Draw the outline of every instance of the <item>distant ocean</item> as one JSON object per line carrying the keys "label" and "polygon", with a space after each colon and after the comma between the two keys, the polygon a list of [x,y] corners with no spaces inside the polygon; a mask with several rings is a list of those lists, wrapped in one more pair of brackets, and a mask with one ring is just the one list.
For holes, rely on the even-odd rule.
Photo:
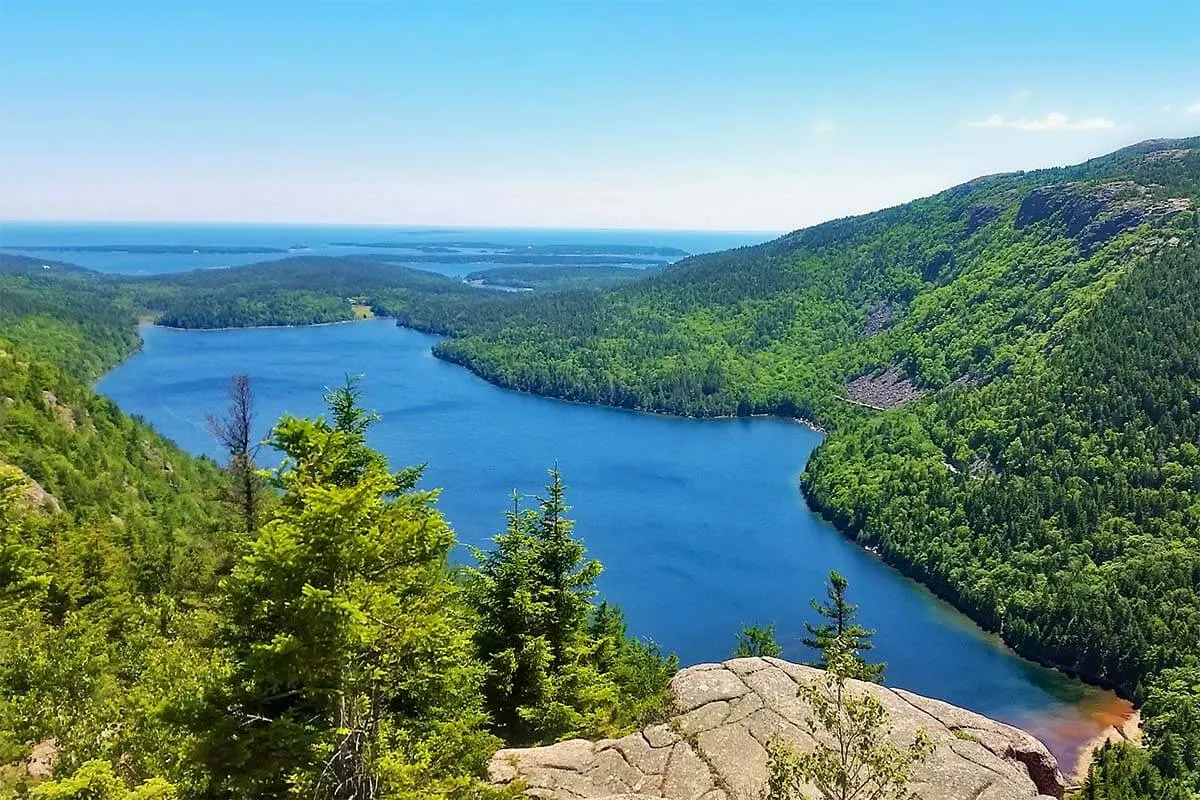
{"label": "distant ocean", "polygon": [[[712,252],[763,242],[778,235],[767,232],[728,232],[667,230],[478,228],[409,226],[344,226],[186,223],[56,223],[0,221],[0,251],[71,263],[100,271],[129,274],[169,273],[201,268],[219,268],[302,255],[339,256],[354,255],[378,257],[404,264],[404,253],[423,254],[421,262],[408,265],[455,276],[502,262],[488,261],[489,244],[505,248],[559,245],[588,245],[593,255],[604,256],[606,246],[617,250],[634,246],[676,248],[690,254]],[[439,250],[453,254],[474,253],[479,259],[465,265],[461,258],[443,264],[429,258]],[[649,257],[627,256],[631,266],[655,263]],[[268,252],[212,252],[221,248],[237,249],[258,248]],[[563,263],[586,264],[587,258],[563,257]],[[147,252],[155,247],[172,248],[172,252]],[[120,246],[130,246],[131,251],[121,252]]]}

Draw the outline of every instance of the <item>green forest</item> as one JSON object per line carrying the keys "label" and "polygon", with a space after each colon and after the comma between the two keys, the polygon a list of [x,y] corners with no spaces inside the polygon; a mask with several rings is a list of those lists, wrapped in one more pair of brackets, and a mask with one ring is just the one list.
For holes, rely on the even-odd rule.
{"label": "green forest", "polygon": [[[1083,795],[1089,799],[1186,798],[1200,792],[1200,491],[1200,139],[1146,142],[1073,167],[988,176],[894,208],[802,229],[762,245],[689,258],[619,286],[491,292],[380,260],[296,258],[239,268],[143,278],[106,276],[55,262],[0,256],[0,336],[5,337],[1,459],[8,467],[0,573],[5,632],[23,644],[0,669],[10,699],[0,710],[11,758],[51,736],[77,755],[80,778],[184,795],[253,796],[288,764],[295,787],[329,779],[304,770],[326,758],[351,781],[361,754],[328,731],[376,726],[395,786],[438,785],[442,796],[471,796],[481,757],[501,739],[525,742],[624,730],[659,713],[671,659],[626,635],[618,612],[592,596],[596,566],[572,537],[558,475],[536,507],[511,509],[494,544],[470,569],[451,570],[445,556],[452,535],[411,471],[391,472],[362,441],[369,418],[355,403],[352,384],[331,396],[327,420],[281,420],[273,441],[288,458],[270,476],[260,535],[250,535],[227,501],[229,473],[178,453],[83,386],[137,347],[135,321],[194,327],[331,322],[353,318],[355,304],[445,337],[434,352],[502,386],[568,399],[699,416],[770,414],[801,418],[830,431],[801,478],[807,499],[843,531],[952,602],[1025,655],[1115,689],[1143,705],[1146,747],[1110,746],[1099,755]],[[436,700],[380,710],[364,698],[397,676],[356,674],[365,647],[389,664],[411,657],[386,614],[420,617],[440,649],[404,669]],[[394,570],[338,521],[358,513],[402,538],[416,560]],[[271,721],[245,735],[239,765],[206,760],[203,730],[235,735],[239,713]],[[526,597],[545,560],[572,565],[555,585],[571,587],[545,608],[507,606],[503,598]],[[300,563],[326,577],[284,611]],[[316,562],[314,531],[362,573]],[[80,701],[67,708],[37,698],[61,680]],[[287,667],[297,651],[331,654],[310,674]],[[442,736],[455,764],[439,762],[415,742]],[[104,736],[73,715],[130,723]],[[29,478],[52,497],[28,509]],[[443,682],[437,664],[461,667],[459,678]],[[83,710],[101,699],[121,708]],[[408,592],[446,601],[423,605]]]}
{"label": "green forest", "polygon": [[206,797],[249,798],[303,794],[413,798],[502,798],[514,793],[484,783],[486,761],[502,745],[625,734],[667,713],[666,683],[678,664],[651,643],[628,637],[620,610],[597,599],[594,582],[600,571],[572,530],[563,478],[552,472],[544,497],[529,507],[498,505],[494,547],[475,551],[474,563],[457,568],[448,559],[456,537],[436,508],[437,491],[420,487],[420,468],[393,469],[365,441],[374,416],[360,406],[354,381],[328,393],[324,417],[279,419],[268,441],[281,463],[258,465],[253,444],[236,436],[239,408],[231,382],[231,409],[216,428],[230,448],[227,465],[189,456],[88,388],[88,383],[139,346],[128,299],[85,273],[56,266],[55,288],[45,288],[45,276],[7,277],[0,344],[0,797],[127,799]]}

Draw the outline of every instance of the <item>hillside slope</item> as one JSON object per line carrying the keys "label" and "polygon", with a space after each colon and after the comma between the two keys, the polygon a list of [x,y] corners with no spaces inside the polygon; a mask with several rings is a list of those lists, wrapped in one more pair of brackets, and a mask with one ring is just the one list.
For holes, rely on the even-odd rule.
{"label": "hillside slope", "polygon": [[[166,730],[154,711],[171,697],[189,697],[210,666],[196,643],[211,635],[209,599],[230,558],[220,501],[225,485],[216,464],[190,457],[57,368],[0,337],[0,791],[5,797],[11,779],[19,779],[32,747],[69,773],[86,753],[120,760],[132,774],[157,772],[173,757]],[[150,739],[162,745],[148,758],[131,754]],[[70,337],[79,331],[68,325],[42,330]]]}
{"label": "hillside slope", "polygon": [[811,500],[842,527],[948,597],[1023,652],[1132,693],[1146,676],[1200,657],[1200,316],[1200,248],[1191,245],[1137,265],[1093,308],[1081,314],[1045,352],[1016,363],[1010,376],[978,388],[957,387],[914,405],[841,427],[813,456],[803,480]]}
{"label": "hillside slope", "polygon": [[[139,345],[133,323],[139,318],[174,327],[205,328],[316,324],[354,320],[357,303],[381,309],[385,301],[396,304],[412,293],[471,297],[485,292],[438,274],[370,260],[326,257],[294,257],[230,268],[144,276],[101,273],[68,264],[0,252],[0,286],[6,302],[0,309],[0,328],[10,338],[82,376],[95,377]],[[86,350],[86,363],[74,370],[81,359],[75,348]],[[65,316],[70,333],[59,321]]]}
{"label": "hillside slope", "polygon": [[452,334],[437,352],[501,384],[557,396],[692,414],[775,413],[804,416],[835,427],[802,476],[808,499],[847,532],[947,598],[1025,654],[1112,687],[1144,703],[1149,755],[1107,753],[1092,797],[1107,797],[1105,786],[1136,786],[1127,797],[1169,796],[1153,787],[1170,785],[1174,797],[1200,790],[1200,354],[1200,139],[1147,142],[1074,167],[984,178],[893,209],[805,229],[757,247],[688,259],[655,278],[599,296],[559,295],[462,310],[436,297],[401,314],[407,323]]}
{"label": "hillside slope", "polygon": [[1066,317],[1094,303],[1122,275],[1159,248],[1189,235],[1200,193],[1200,139],[1144,143],[1074,167],[986,177],[895,208],[807,228],[762,245],[682,260],[660,275],[604,294],[574,293],[461,302],[458,298],[422,296],[393,310],[405,324],[453,335],[437,352],[504,386],[572,399],[698,415],[769,413],[804,416],[826,425],[857,416],[856,403],[885,408],[960,381],[976,382],[1008,372],[1016,360],[1043,347]]}

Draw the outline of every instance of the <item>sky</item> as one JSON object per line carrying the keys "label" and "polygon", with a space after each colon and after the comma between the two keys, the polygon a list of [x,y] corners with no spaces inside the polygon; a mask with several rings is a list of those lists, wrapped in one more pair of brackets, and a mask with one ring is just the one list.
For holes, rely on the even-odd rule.
{"label": "sky", "polygon": [[1148,138],[1200,135],[1200,0],[951,2],[885,1],[502,2],[390,0],[135,2],[116,0],[4,0],[0,5],[0,219],[275,222],[780,231],[903,202],[983,174],[1072,163]]}

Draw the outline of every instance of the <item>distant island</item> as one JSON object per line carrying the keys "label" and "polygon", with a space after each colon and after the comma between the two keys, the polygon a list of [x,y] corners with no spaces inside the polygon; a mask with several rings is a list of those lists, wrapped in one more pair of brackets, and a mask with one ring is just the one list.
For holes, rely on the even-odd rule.
{"label": "distant island", "polygon": [[[205,245],[141,245],[121,244],[105,245],[5,245],[4,250],[23,252],[83,252],[96,253],[161,254],[271,254],[290,252],[283,248],[263,246]],[[298,245],[292,249],[303,247]]]}
{"label": "distant island", "polygon": [[456,250],[485,250],[490,254],[515,253],[545,255],[609,255],[683,257],[690,255],[687,251],[675,247],[643,245],[599,244],[509,244],[489,242],[372,242],[342,241],[331,242],[329,246],[342,247],[355,247],[377,249],[412,249],[436,252]]}
{"label": "distant island", "polygon": [[607,289],[633,281],[644,279],[661,271],[660,266],[642,267],[589,265],[563,266],[507,266],[475,271],[465,276],[465,282],[484,287],[550,291],[573,289]]}
{"label": "distant island", "polygon": [[671,263],[670,259],[613,255],[565,255],[522,252],[501,253],[485,252],[453,252],[437,253],[422,252],[418,253],[354,253],[353,258],[375,261],[416,264],[425,263],[448,264],[489,264],[591,267],[610,266],[662,266]]}

